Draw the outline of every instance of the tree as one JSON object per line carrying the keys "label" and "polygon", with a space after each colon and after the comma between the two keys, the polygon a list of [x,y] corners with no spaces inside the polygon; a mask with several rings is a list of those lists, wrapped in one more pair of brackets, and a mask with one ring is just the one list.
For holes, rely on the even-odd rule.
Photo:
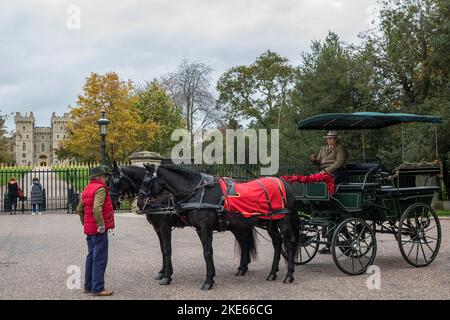
{"label": "tree", "polygon": [[224,109],[229,117],[235,119],[256,121],[256,125],[260,126],[267,129],[280,127],[283,110],[289,106],[289,94],[292,87],[292,82],[294,71],[287,58],[282,57],[276,53],[268,50],[257,58],[254,63],[249,66],[240,66],[234,67],[225,72],[219,79],[217,85],[217,89],[219,93],[218,105]]}
{"label": "tree", "polygon": [[5,123],[7,116],[3,115],[0,114],[0,162],[10,163],[14,162],[13,161],[12,157],[8,149],[9,147],[8,139],[6,136],[6,132]]}
{"label": "tree", "polygon": [[181,109],[169,98],[164,89],[156,80],[148,83],[143,87],[136,90],[138,100],[136,106],[140,112],[143,123],[158,123],[158,129],[155,133],[154,139],[143,144],[149,150],[167,155],[170,154],[170,150],[176,142],[171,142],[171,135],[174,130],[178,128],[183,128],[187,125],[183,121]]}
{"label": "tree", "polygon": [[[450,104],[449,83],[450,59],[448,54],[450,47],[450,3],[445,0],[394,0],[383,1],[379,14],[379,22],[372,31],[366,33],[363,37],[366,47],[372,47],[374,53],[372,62],[380,79],[383,79],[383,90],[382,94],[386,99],[390,111],[440,115],[446,120],[450,115]],[[434,128],[430,126],[422,126],[419,131],[416,127],[408,131],[406,149],[406,160],[410,161],[431,160],[435,158]],[[450,148],[447,137],[450,132],[450,125],[446,123],[438,127],[438,137],[439,153],[442,159],[446,158]]]}
{"label": "tree", "polygon": [[80,160],[89,161],[101,159],[99,130],[97,123],[101,110],[105,110],[110,122],[106,139],[108,157],[110,161],[124,161],[132,153],[138,150],[146,143],[151,142],[160,126],[151,121],[143,122],[137,106],[138,97],[134,93],[134,87],[131,80],[125,81],[121,80],[115,72],[109,72],[103,75],[92,73],[87,79],[83,88],[84,94],[78,96],[76,106],[71,108],[68,129],[69,135],[68,140],[64,142],[58,153],[62,155],[73,155]]}
{"label": "tree", "polygon": [[176,71],[167,74],[161,78],[161,83],[177,106],[182,110],[185,120],[187,128],[191,135],[192,144],[194,140],[194,135],[197,130],[202,130],[210,126],[220,120],[219,110],[215,107],[215,98],[211,91],[210,77],[212,69],[207,64],[197,61],[189,61],[184,59],[178,67]]}

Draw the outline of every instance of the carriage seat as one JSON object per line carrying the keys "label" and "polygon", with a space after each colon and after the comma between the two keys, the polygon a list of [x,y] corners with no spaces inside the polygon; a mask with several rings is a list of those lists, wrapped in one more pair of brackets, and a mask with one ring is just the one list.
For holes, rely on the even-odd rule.
{"label": "carriage seat", "polygon": [[438,186],[425,186],[415,187],[397,188],[392,186],[387,186],[378,190],[377,193],[388,195],[398,194],[399,195],[422,195],[431,194],[439,191],[440,187]]}
{"label": "carriage seat", "polygon": [[376,171],[380,169],[381,169],[381,167],[379,163],[349,163],[351,164],[347,164],[345,168],[349,176],[356,175],[364,175],[368,173],[368,172],[372,170]]}
{"label": "carriage seat", "polygon": [[342,182],[344,183],[339,183],[336,187],[336,189],[335,193],[337,193],[340,191],[358,191],[374,189],[378,187],[380,185],[377,183],[372,183],[374,182],[368,183],[352,183]]}

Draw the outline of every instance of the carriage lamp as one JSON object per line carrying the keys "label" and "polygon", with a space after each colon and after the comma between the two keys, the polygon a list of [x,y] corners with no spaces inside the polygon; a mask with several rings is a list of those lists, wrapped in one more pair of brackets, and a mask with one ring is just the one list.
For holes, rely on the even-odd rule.
{"label": "carriage lamp", "polygon": [[97,122],[97,123],[99,127],[100,133],[102,140],[101,145],[102,163],[103,165],[107,165],[106,154],[106,139],[107,129],[109,122],[109,121],[105,116],[105,112],[103,109],[101,112],[101,117]]}

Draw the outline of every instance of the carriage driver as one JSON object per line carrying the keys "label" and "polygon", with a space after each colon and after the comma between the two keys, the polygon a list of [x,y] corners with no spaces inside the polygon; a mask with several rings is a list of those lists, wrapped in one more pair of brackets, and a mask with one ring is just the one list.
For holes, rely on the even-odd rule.
{"label": "carriage driver", "polygon": [[320,166],[321,173],[327,173],[333,175],[335,185],[346,180],[347,174],[345,169],[345,165],[348,158],[348,153],[345,147],[341,144],[337,142],[337,132],[334,130],[330,130],[324,138],[327,140],[327,145],[321,147],[318,157],[313,153],[310,157],[311,162],[315,164],[319,164]]}
{"label": "carriage driver", "polygon": [[[310,157],[311,162],[315,164],[319,164],[320,166],[321,173],[327,173],[332,175],[334,180],[335,185],[336,185],[347,180],[347,173],[345,169],[345,165],[348,158],[348,153],[345,147],[341,144],[337,142],[337,132],[334,130],[330,130],[324,138],[327,140],[327,145],[321,147],[318,157],[313,153]],[[327,254],[331,253],[330,247],[332,236],[331,232],[327,233],[327,227],[324,227],[322,231],[327,239],[328,244],[318,252],[322,254]]]}

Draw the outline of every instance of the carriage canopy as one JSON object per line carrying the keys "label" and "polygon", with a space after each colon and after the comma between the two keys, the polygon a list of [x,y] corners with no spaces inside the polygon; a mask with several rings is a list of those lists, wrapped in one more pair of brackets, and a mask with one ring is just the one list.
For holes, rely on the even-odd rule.
{"label": "carriage canopy", "polygon": [[298,130],[318,130],[322,129],[343,130],[373,129],[377,129],[387,127],[393,125],[404,123],[420,122],[425,123],[443,123],[442,118],[435,116],[400,113],[359,112],[354,113],[333,113],[323,114],[305,119],[299,122],[297,126]]}

